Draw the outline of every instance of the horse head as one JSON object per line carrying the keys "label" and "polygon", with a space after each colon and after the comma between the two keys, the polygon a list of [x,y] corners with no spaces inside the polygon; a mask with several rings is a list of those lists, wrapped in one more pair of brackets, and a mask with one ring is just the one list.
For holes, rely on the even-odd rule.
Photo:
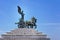
{"label": "horse head", "polygon": [[32,23],[36,23],[37,21],[38,20],[34,17],[31,18]]}

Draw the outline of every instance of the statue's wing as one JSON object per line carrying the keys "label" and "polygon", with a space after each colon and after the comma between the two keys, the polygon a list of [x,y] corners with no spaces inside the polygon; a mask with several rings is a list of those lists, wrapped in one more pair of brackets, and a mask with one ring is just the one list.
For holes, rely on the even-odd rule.
{"label": "statue's wing", "polygon": [[17,5],[18,9],[18,13],[21,13],[21,8],[18,6]]}

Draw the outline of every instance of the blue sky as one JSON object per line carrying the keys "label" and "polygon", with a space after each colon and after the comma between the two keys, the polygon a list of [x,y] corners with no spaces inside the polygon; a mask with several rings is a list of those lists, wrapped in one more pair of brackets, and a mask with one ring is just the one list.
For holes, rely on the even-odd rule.
{"label": "blue sky", "polygon": [[17,6],[19,5],[21,7],[25,14],[25,20],[30,20],[31,17],[34,16],[37,18],[37,30],[40,32],[42,32],[48,35],[51,39],[52,40],[60,40],[59,36],[60,38],[60,30],[59,32],[60,28],[60,0],[0,0],[0,34],[2,34],[6,32],[14,29],[17,28],[17,25],[13,24],[16,22],[18,22],[18,21],[20,17],[20,16],[17,11]]}

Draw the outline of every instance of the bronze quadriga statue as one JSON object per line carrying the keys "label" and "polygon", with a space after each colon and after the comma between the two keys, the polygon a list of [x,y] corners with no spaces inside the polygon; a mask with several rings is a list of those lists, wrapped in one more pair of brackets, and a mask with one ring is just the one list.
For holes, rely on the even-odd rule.
{"label": "bronze quadriga statue", "polygon": [[37,19],[34,17],[31,18],[31,21],[24,21],[24,14],[20,7],[18,6],[17,5],[18,9],[18,13],[22,16],[21,17],[18,23],[15,24],[18,24],[18,28],[37,28],[36,21],[37,23]]}

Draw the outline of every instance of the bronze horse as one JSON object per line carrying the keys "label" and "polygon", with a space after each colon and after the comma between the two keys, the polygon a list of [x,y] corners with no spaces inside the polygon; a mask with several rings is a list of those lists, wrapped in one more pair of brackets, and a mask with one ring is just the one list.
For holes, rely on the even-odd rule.
{"label": "bronze horse", "polygon": [[26,21],[25,24],[27,28],[37,28],[37,24],[36,26],[37,19],[34,18],[36,17],[32,17],[31,21]]}
{"label": "bronze horse", "polygon": [[33,18],[32,16],[31,21],[22,21],[22,19],[19,19],[21,20],[17,23],[15,24],[18,24],[18,28],[37,28],[36,21],[37,23],[37,20],[34,16]]}

